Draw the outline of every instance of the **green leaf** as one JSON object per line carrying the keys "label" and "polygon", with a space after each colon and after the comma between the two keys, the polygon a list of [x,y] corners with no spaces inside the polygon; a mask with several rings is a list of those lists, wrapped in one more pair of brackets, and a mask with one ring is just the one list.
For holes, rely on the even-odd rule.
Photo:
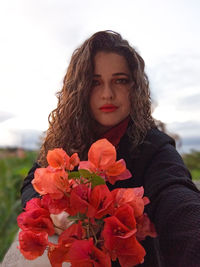
{"label": "green leaf", "polygon": [[105,184],[105,182],[103,178],[99,176],[94,173],[89,172],[89,171],[84,169],[80,169],[79,172],[81,177],[83,177],[89,180],[90,183],[91,181],[92,188],[93,188],[98,185]]}
{"label": "green leaf", "polygon": [[105,184],[105,182],[103,178],[99,176],[94,173],[92,173],[89,171],[85,169],[81,169],[78,171],[70,172],[68,176],[69,179],[73,179],[73,178],[77,179],[78,178],[82,178],[80,177],[87,179],[89,183],[90,181],[93,189],[96,185]]}
{"label": "green leaf", "polygon": [[75,172],[70,172],[68,175],[68,179],[79,178],[80,178],[80,174],[79,171],[73,171]]}
{"label": "green leaf", "polygon": [[85,169],[81,169],[79,170],[80,176],[81,176],[85,178],[92,178],[93,175],[94,174]]}
{"label": "green leaf", "polygon": [[93,176],[91,180],[92,188],[93,188],[98,185],[105,184],[105,180],[101,177],[95,174],[93,174]]}

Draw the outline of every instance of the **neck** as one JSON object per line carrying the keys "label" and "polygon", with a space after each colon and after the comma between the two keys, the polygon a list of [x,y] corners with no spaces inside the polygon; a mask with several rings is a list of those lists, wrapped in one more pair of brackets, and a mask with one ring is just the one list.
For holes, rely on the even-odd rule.
{"label": "neck", "polygon": [[117,125],[116,125],[108,130],[109,131],[104,132],[102,136],[101,134],[101,138],[105,138],[109,141],[115,146],[117,146],[119,144],[120,140],[125,133],[127,129],[129,121],[130,121],[130,117],[128,116],[127,118],[122,121]]}

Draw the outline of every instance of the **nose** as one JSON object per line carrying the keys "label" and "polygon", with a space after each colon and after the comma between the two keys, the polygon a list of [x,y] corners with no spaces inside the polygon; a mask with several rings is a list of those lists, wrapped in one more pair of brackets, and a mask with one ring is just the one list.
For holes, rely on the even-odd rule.
{"label": "nose", "polygon": [[114,90],[112,89],[112,85],[109,83],[104,83],[103,87],[102,88],[102,98],[106,100],[110,100],[114,98]]}

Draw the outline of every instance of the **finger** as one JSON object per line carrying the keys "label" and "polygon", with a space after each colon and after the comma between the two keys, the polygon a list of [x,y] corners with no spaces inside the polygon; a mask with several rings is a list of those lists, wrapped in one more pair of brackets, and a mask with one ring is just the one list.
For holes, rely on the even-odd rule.
{"label": "finger", "polygon": [[63,231],[73,224],[73,221],[68,220],[68,218],[69,214],[65,212],[63,212],[59,214],[51,214],[50,216],[52,220],[55,227],[56,228],[58,228],[57,232]]}

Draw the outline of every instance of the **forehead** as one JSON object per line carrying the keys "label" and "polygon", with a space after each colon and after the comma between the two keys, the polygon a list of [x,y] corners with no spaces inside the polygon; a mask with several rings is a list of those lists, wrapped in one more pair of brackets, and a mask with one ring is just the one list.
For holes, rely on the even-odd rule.
{"label": "forehead", "polygon": [[114,72],[112,73],[123,72],[130,73],[130,71],[126,60],[124,56],[118,54],[113,52],[103,52],[103,51],[97,53],[94,58],[94,70],[95,74],[107,72]]}

